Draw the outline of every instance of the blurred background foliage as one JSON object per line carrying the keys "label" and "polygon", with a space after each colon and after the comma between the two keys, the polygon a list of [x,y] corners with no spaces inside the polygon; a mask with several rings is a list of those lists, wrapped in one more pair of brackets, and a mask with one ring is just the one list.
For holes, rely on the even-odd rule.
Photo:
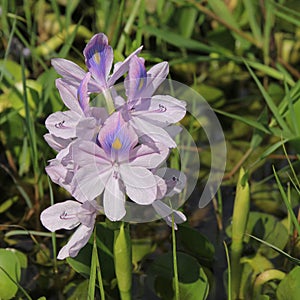
{"label": "blurred background foliage", "polygon": [[[300,133],[300,2],[296,0],[142,0],[132,1],[86,0],[0,0],[0,171],[1,257],[7,256],[16,263],[17,275],[13,269],[11,277],[21,285],[14,289],[9,288],[13,295],[26,295],[26,289],[33,299],[44,296],[50,299],[77,299],[86,288],[85,273],[71,261],[57,263],[52,255],[51,234],[44,232],[39,220],[41,210],[53,203],[70,197],[61,188],[51,185],[44,171],[47,161],[56,155],[42,138],[46,132],[44,122],[49,113],[64,109],[54,83],[57,76],[50,63],[51,58],[60,57],[69,59],[84,67],[82,51],[86,43],[95,33],[104,32],[114,50],[115,60],[120,61],[140,45],[144,46],[141,56],[146,59],[147,67],[164,60],[170,63],[170,78],[192,87],[206,99],[218,115],[226,137],[228,154],[226,172],[221,190],[212,205],[202,210],[196,209],[192,199],[183,207],[190,220],[178,232],[178,246],[184,253],[180,257],[187,265],[197,262],[201,267],[201,276],[208,277],[211,299],[226,299],[226,280],[216,272],[227,269],[222,239],[231,240],[230,226],[224,231],[232,215],[234,189],[237,184],[239,167],[243,166],[246,170],[250,186],[251,210],[246,231],[273,245],[286,254],[298,257],[300,252],[298,233],[292,220],[298,212],[300,186],[297,180],[299,169]],[[254,294],[262,299],[299,299],[299,294],[290,295],[287,286],[294,283],[299,267],[295,268],[287,257],[248,237],[244,241],[246,246],[242,255],[245,266],[241,286],[242,296],[249,300]],[[169,231],[161,222],[132,227],[132,235],[143,243],[134,243],[134,264],[138,299],[156,299],[154,293],[164,299],[172,299],[172,290],[162,292],[163,285],[149,284],[147,288],[141,283],[142,273],[151,278],[159,268],[167,268],[162,260],[157,261],[144,273],[154,254],[168,251]],[[200,150],[201,167],[198,188],[192,197],[198,200],[202,180],[207,174],[209,150]],[[113,273],[108,272],[106,286],[110,299],[117,299]],[[259,274],[275,268],[288,273],[273,274],[270,281],[257,282]],[[195,140],[200,139],[197,129],[192,132]],[[186,126],[192,122],[187,117],[182,123]],[[169,282],[171,277],[167,272],[164,281]],[[220,288],[224,292],[224,297],[217,293]],[[18,249],[14,253],[6,248]],[[201,230],[208,238],[199,234]],[[1,270],[6,267],[0,262]],[[110,232],[107,236],[108,245]]]}

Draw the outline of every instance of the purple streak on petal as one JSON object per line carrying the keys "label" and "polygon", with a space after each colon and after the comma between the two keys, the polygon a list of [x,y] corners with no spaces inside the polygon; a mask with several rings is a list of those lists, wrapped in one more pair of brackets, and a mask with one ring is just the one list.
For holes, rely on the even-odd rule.
{"label": "purple streak on petal", "polygon": [[90,72],[94,78],[98,83],[100,87],[107,87],[107,81],[110,70],[112,65],[113,59],[113,52],[112,48],[108,45],[108,41],[106,36],[102,33],[94,35],[86,46],[84,50],[85,61],[88,68]]}
{"label": "purple streak on petal", "polygon": [[137,144],[138,138],[134,131],[133,131],[123,119],[120,112],[115,112],[107,119],[103,127],[101,128],[98,136],[98,140],[101,146],[109,157],[113,160],[128,159],[129,155],[129,151]]}
{"label": "purple streak on petal", "polygon": [[81,207],[81,203],[69,200],[64,202],[55,204],[49,207],[42,212],[40,218],[43,225],[45,227],[52,232],[61,229],[72,229],[79,225],[80,222],[77,216],[77,214]]}
{"label": "purple streak on petal", "polygon": [[114,65],[114,68],[113,73],[111,76],[108,81],[108,86],[113,86],[117,80],[127,72],[129,68],[129,63],[132,58],[133,57],[141,52],[141,51],[143,47],[141,46],[128,56],[123,62],[119,62]]}
{"label": "purple streak on petal", "polygon": [[135,55],[131,59],[129,65],[129,69],[128,74],[124,82],[124,84],[128,101],[133,101],[133,102],[139,98],[141,94],[141,93],[146,86],[147,82],[147,76],[146,69],[144,65],[144,59],[140,58]]}
{"label": "purple streak on petal", "polygon": [[86,73],[86,74],[81,82],[79,87],[77,91],[77,95],[79,102],[79,104],[82,110],[85,114],[86,115],[89,110],[89,103],[88,86],[88,82],[89,82],[91,77],[91,73]]}
{"label": "purple streak on petal", "polygon": [[69,241],[59,252],[57,258],[61,260],[62,260],[68,257],[73,257],[77,256],[78,252],[86,245],[93,231],[94,227],[88,227],[84,225],[80,225],[74,233]]}

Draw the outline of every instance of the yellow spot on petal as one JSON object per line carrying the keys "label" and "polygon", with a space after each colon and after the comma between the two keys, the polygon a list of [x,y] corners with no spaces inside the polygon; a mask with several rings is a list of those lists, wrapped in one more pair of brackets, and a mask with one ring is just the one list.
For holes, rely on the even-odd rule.
{"label": "yellow spot on petal", "polygon": [[112,144],[112,147],[116,150],[117,150],[121,149],[122,145],[121,140],[120,142],[119,138],[116,138]]}
{"label": "yellow spot on petal", "polygon": [[144,83],[144,79],[142,78],[140,78],[139,83],[138,90],[142,90],[140,89],[142,88]]}
{"label": "yellow spot on petal", "polygon": [[101,58],[100,53],[99,52],[95,52],[94,55],[94,59],[97,64],[100,64]]}

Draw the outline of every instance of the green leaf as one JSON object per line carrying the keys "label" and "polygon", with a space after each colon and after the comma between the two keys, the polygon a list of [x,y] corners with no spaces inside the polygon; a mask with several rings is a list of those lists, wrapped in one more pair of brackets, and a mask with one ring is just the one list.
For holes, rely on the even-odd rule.
{"label": "green leaf", "polygon": [[[284,225],[280,222],[273,216],[269,214],[257,212],[250,212],[246,229],[246,233],[251,234],[271,244],[280,249],[284,249],[287,243],[288,239],[288,234],[287,230]],[[280,254],[267,246],[257,242],[254,242],[250,240],[250,242],[257,251],[269,258],[274,258]],[[226,228],[226,233],[230,236],[231,225]],[[244,235],[244,242],[249,242],[249,236]]]}
{"label": "green leaf", "polygon": [[[15,82],[20,82],[22,79],[22,68],[20,65],[13,61],[9,60],[3,61],[5,60],[0,60],[0,74],[4,73],[4,77],[8,77],[10,79]],[[25,73],[26,77],[28,76],[29,72],[26,68]]]}
{"label": "green leaf", "polygon": [[180,244],[180,246],[183,246],[186,251],[190,254],[194,256],[201,261],[206,262],[211,262],[214,258],[215,250],[213,244],[203,235],[198,231],[185,225],[179,225],[179,229],[176,233],[177,239]]}
{"label": "green leaf", "polygon": [[300,260],[296,258],[293,257],[287,253],[271,244],[266,242],[263,240],[256,237],[252,235],[248,235],[252,238],[269,247],[273,249],[279,253],[283,255],[288,259],[298,265],[300,265]]}
{"label": "green leaf", "polygon": [[134,266],[135,269],[137,269],[138,265],[139,262],[147,255],[151,253],[155,250],[156,246],[156,244],[154,244],[151,238],[145,238],[143,239],[133,239],[131,240],[132,244],[132,262]]}
{"label": "green leaf", "polygon": [[[206,299],[209,288],[207,277],[197,260],[189,255],[177,251],[177,258],[179,281],[179,287],[180,299],[191,300],[197,300]],[[166,300],[174,299],[173,282],[173,257],[171,252],[160,256],[153,262],[147,271],[149,285],[161,299]]]}
{"label": "green leaf", "polygon": [[273,100],[264,88],[260,81],[259,80],[246,61],[244,61],[249,72],[253,78],[257,85],[260,91],[264,98],[266,103],[273,114],[278,124],[285,132],[289,133],[290,131],[286,123],[281,115],[279,110],[275,104]]}
{"label": "green leaf", "polygon": [[300,298],[300,287],[299,283],[300,273],[300,267],[297,266],[282,280],[278,286],[276,293],[277,299],[280,300],[299,300]]}
{"label": "green leaf", "polygon": [[4,300],[13,298],[16,294],[18,290],[18,285],[14,282],[19,282],[20,278],[21,270],[21,266],[20,261],[18,257],[15,252],[10,249],[0,249],[0,299]]}
{"label": "green leaf", "polygon": [[77,284],[75,289],[73,293],[68,299],[69,300],[87,299],[89,299],[88,296],[88,289],[89,281],[87,280],[85,280],[78,284]]}
{"label": "green leaf", "polygon": [[15,196],[6,200],[2,203],[0,205],[0,213],[2,213],[8,210],[14,203],[18,201],[19,197],[17,196]]}
{"label": "green leaf", "polygon": [[202,51],[206,53],[213,53],[217,52],[216,49],[198,41],[186,38],[178,34],[173,32],[160,29],[150,26],[146,26],[143,28],[145,32],[165,41],[170,44],[180,48],[193,50]]}

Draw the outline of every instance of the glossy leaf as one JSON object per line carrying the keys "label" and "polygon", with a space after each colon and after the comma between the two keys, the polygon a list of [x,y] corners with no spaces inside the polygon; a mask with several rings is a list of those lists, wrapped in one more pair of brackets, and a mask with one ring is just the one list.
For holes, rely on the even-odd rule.
{"label": "glossy leaf", "polygon": [[11,249],[0,249],[0,299],[4,300],[13,298],[16,294],[18,290],[18,287],[16,283],[20,280],[21,270],[21,266],[20,261],[18,257],[15,252]]}
{"label": "glossy leaf", "polygon": [[[206,299],[209,289],[207,277],[197,260],[189,255],[177,251],[177,258],[179,282],[179,289],[180,299],[191,300],[197,300]],[[174,299],[173,280],[173,260],[172,253],[168,253],[158,257],[151,265],[147,271],[149,285],[161,299],[166,300]]]}
{"label": "glossy leaf", "polygon": [[300,287],[299,283],[300,273],[300,267],[295,267],[295,268],[291,270],[289,274],[282,280],[278,286],[276,293],[277,299],[280,300],[296,300],[300,299]]}
{"label": "glossy leaf", "polygon": [[206,262],[211,262],[214,258],[215,250],[213,244],[203,235],[198,231],[185,225],[179,225],[179,228],[176,234],[179,245],[184,247],[185,250],[190,254],[194,256],[201,261]]}

